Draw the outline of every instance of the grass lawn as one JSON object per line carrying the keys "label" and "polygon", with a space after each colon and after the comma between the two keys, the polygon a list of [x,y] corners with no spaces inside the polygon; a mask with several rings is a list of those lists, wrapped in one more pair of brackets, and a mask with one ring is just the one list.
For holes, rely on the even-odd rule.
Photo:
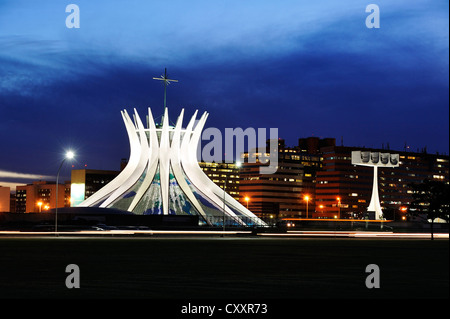
{"label": "grass lawn", "polygon": [[[425,240],[337,239],[303,238],[299,239],[247,238],[157,238],[97,238],[51,237],[47,238],[0,238],[0,298],[93,298],[216,299],[286,299],[325,298],[329,299],[370,298],[449,298],[449,240]],[[65,269],[68,264],[79,265],[81,288],[69,290],[65,285],[66,274]],[[368,275],[365,271],[367,264],[377,264],[380,269],[380,289],[368,289],[364,283]]]}

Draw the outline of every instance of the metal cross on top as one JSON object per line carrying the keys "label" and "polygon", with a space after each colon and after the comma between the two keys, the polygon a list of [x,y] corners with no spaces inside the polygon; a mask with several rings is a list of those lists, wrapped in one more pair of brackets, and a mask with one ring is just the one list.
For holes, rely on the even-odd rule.
{"label": "metal cross on top", "polygon": [[153,77],[154,80],[159,80],[164,82],[164,111],[166,107],[166,89],[168,84],[169,86],[170,82],[178,82],[178,80],[169,79],[167,76],[167,68],[165,68],[165,72],[163,76],[162,74],[160,78]]}

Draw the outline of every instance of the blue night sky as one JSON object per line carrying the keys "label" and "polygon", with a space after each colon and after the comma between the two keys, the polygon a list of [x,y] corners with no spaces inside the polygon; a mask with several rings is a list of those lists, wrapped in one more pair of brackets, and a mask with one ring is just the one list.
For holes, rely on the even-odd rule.
{"label": "blue night sky", "polygon": [[[197,110],[210,112],[206,127],[227,128],[277,128],[288,145],[295,146],[299,137],[335,137],[338,145],[343,138],[344,145],[380,148],[388,143],[392,150],[403,150],[405,143],[414,151],[426,147],[429,153],[449,153],[449,0],[370,0],[319,1],[287,0],[270,1],[258,0],[125,1],[83,0],[0,0],[0,184],[23,183],[38,179],[54,179],[65,150],[71,147],[77,154],[74,168],[119,169],[121,158],[129,157],[129,143],[119,110],[136,108],[144,119],[147,107],[152,107],[155,118],[162,114],[163,90],[160,82],[152,80],[168,69],[169,76],[180,81],[169,86],[167,104],[173,122],[183,107],[188,118]],[[367,4],[376,3],[380,9],[380,29],[368,29],[365,24]],[[66,28],[66,5],[76,3],[80,9],[80,29]],[[69,164],[62,173],[63,180],[70,177]]]}

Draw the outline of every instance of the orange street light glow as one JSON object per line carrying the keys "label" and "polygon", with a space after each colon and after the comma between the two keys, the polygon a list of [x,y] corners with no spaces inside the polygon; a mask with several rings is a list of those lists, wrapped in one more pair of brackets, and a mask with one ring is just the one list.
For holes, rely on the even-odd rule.
{"label": "orange street light glow", "polygon": [[248,205],[250,198],[247,196],[244,198],[247,204],[247,208],[248,210]]}

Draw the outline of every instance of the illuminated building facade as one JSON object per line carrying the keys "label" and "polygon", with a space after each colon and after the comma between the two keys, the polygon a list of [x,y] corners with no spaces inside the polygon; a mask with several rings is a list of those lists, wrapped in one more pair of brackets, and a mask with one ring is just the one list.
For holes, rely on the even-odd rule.
{"label": "illuminated building facade", "polygon": [[[377,201],[372,201],[374,182],[374,167],[352,165],[352,152],[359,151],[384,154],[398,154],[398,167],[384,167],[378,171],[378,196],[383,218],[394,220],[404,219],[412,199],[411,183],[420,183],[425,179],[449,182],[449,156],[422,152],[396,151],[381,149],[370,149],[357,147],[335,146],[335,139],[322,139],[312,137],[299,140],[298,146],[286,147],[284,140],[279,139],[278,171],[270,175],[260,174],[259,167],[264,164],[254,160],[255,152],[243,153],[241,157],[243,165],[240,172],[239,192],[242,204],[245,197],[249,197],[248,208],[262,218],[283,218],[292,217],[328,219],[368,218],[373,219],[377,217],[367,209]],[[308,201],[304,200],[308,195]]]}
{"label": "illuminated building facade", "polygon": [[230,163],[198,162],[199,165],[206,175],[217,185],[223,190],[226,184],[226,192],[232,196],[236,200],[240,200],[239,190],[240,176],[240,167],[235,163]]}
{"label": "illuminated building facade", "polygon": [[72,206],[77,206],[92,195],[114,179],[120,172],[118,171],[103,170],[83,169],[76,170],[72,170],[71,175],[71,194]]}
{"label": "illuminated building facade", "polygon": [[56,187],[58,187],[58,207],[70,207],[70,182],[63,184],[58,184],[57,186],[55,182],[37,181],[30,184],[16,187],[16,213],[36,213],[45,211],[56,207]]}
{"label": "illuminated building facade", "polygon": [[[258,154],[254,151],[243,153],[241,157],[243,164],[241,171],[239,189],[241,200],[248,198],[248,208],[257,215],[264,218],[311,217],[314,210],[315,194],[316,172],[321,169],[322,163],[319,148],[325,145],[335,145],[335,139],[321,139],[314,137],[309,138],[299,139],[299,146],[291,147],[287,147],[283,139],[278,139],[278,168],[276,172],[272,174],[261,174],[259,168],[266,163],[257,162]],[[269,140],[266,145],[269,146]]]}

